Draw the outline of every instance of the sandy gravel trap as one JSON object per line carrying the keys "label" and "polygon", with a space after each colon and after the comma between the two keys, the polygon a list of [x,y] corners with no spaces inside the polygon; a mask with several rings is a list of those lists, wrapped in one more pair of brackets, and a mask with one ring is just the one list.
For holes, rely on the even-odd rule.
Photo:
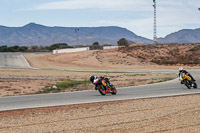
{"label": "sandy gravel trap", "polygon": [[122,101],[79,105],[69,106],[55,107],[35,109],[21,110],[16,111],[0,112],[0,132],[3,133],[78,133],[76,132],[85,133],[93,132],[96,133],[140,133],[189,133],[198,133],[200,130],[200,95],[190,95],[186,96],[169,97],[161,98],[145,99]]}

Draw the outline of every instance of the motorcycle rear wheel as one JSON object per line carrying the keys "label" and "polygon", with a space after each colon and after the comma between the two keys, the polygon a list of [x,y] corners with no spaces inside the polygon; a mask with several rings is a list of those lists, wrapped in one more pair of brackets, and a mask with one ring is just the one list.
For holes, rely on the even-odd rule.
{"label": "motorcycle rear wheel", "polygon": [[197,85],[194,81],[194,86],[192,87],[197,88]]}

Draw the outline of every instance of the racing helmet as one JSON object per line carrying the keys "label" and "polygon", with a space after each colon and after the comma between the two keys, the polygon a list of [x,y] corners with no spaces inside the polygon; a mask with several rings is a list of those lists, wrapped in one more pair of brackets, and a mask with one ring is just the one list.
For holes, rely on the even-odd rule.
{"label": "racing helmet", "polygon": [[179,72],[183,70],[183,68],[181,66],[179,69]]}
{"label": "racing helmet", "polygon": [[90,76],[90,80],[93,84],[94,78],[94,76]]}

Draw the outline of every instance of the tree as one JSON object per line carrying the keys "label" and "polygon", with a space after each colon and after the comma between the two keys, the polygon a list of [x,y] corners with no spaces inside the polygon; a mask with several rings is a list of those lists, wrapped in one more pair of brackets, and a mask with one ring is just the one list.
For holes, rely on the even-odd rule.
{"label": "tree", "polygon": [[94,42],[93,45],[94,46],[99,46],[99,43],[98,42]]}
{"label": "tree", "polygon": [[93,46],[90,46],[90,50],[92,50],[103,49],[102,45],[101,47],[99,43],[100,42],[95,42],[91,45]]}
{"label": "tree", "polygon": [[32,53],[33,52],[38,52],[39,51],[39,47],[37,46],[31,46]]}
{"label": "tree", "polygon": [[21,52],[27,52],[28,48],[29,47],[23,46],[22,46],[18,48],[18,51]]}
{"label": "tree", "polygon": [[4,46],[0,46],[0,52],[9,52],[7,45],[2,45]]}
{"label": "tree", "polygon": [[25,52],[29,49],[25,46],[19,46],[15,45],[17,46],[13,46],[7,47],[5,44],[4,46],[0,46],[0,52]]}
{"label": "tree", "polygon": [[19,46],[15,45],[17,46],[13,46],[9,47],[8,46],[9,52],[18,52]]}
{"label": "tree", "polygon": [[129,43],[125,38],[121,38],[117,43],[118,43],[118,46],[123,46],[128,47]]}
{"label": "tree", "polygon": [[57,44],[52,44],[49,48],[49,50],[61,49],[66,48],[70,48],[72,47],[67,45],[69,44],[63,43],[55,43]]}

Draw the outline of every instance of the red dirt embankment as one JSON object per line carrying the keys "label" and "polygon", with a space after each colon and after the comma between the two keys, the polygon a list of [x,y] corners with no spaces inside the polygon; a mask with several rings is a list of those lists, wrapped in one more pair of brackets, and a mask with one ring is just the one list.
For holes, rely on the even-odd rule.
{"label": "red dirt embankment", "polygon": [[173,44],[169,45],[146,45],[119,49],[120,52],[125,53],[134,58],[136,58],[141,62],[150,63],[154,63],[160,65],[175,65],[179,64],[193,66],[199,66],[200,62],[200,44],[181,44],[183,45],[177,44]]}

